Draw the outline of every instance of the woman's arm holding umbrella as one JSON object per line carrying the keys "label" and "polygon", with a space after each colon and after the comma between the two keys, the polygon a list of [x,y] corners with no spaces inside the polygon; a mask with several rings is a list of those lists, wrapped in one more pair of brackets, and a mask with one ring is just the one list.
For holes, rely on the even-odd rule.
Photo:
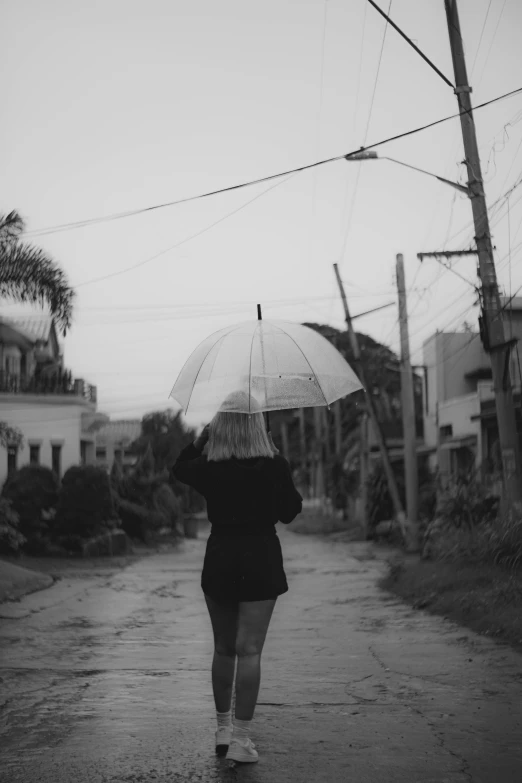
{"label": "woman's arm holding umbrella", "polygon": [[203,494],[204,484],[204,473],[206,464],[206,460],[202,455],[203,450],[208,440],[209,434],[209,429],[207,425],[193,443],[190,444],[181,451],[172,469],[174,477],[183,483],[190,485],[199,492]]}

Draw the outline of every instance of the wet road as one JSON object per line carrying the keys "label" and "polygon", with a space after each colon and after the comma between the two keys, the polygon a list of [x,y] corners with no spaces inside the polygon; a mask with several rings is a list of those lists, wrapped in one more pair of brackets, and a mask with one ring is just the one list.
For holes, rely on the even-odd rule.
{"label": "wet road", "polygon": [[442,620],[413,610],[378,589],[376,583],[385,566],[366,544],[338,544],[296,535],[284,529],[280,532],[291,591],[278,601],[264,651],[261,689],[252,735],[260,754],[260,764],[233,768],[213,754],[214,711],[209,671],[212,653],[210,626],[199,585],[205,540],[186,541],[181,551],[150,556],[113,575],[78,573],[21,600],[19,618],[0,620],[1,723],[0,728],[1,783],[117,783],[246,780],[261,783],[347,783],[417,783],[519,783],[522,779],[522,656]]}

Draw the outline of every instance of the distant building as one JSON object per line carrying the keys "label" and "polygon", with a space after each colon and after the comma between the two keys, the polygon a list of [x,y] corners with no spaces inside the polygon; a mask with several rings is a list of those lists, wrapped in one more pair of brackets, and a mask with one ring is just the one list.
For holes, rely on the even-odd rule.
{"label": "distant building", "polygon": [[121,465],[123,472],[127,472],[136,462],[136,455],[130,450],[131,444],[141,435],[141,420],[137,419],[130,420],[118,420],[108,422],[97,431],[95,442],[96,455],[95,464],[110,471],[115,460]]}
{"label": "distant building", "polygon": [[[424,343],[423,354],[426,371],[424,429],[425,445],[433,447],[432,467],[437,467],[442,476],[456,475],[475,468],[481,470],[483,478],[493,483],[499,480],[501,468],[496,411],[490,360],[484,349],[478,332],[443,333],[438,332]],[[522,297],[510,301],[504,296],[500,301],[505,309],[504,324],[506,339],[522,340]],[[518,341],[512,351],[509,363],[514,394],[519,442],[522,448],[521,372],[520,347]]]}
{"label": "distant building", "polygon": [[54,322],[50,316],[0,317],[0,420],[20,430],[25,438],[22,448],[0,449],[0,486],[8,474],[25,464],[43,464],[53,469],[60,478],[70,466],[95,461],[95,438],[92,428],[101,415],[97,413],[97,389],[82,379],[74,379],[71,373],[65,369]]}

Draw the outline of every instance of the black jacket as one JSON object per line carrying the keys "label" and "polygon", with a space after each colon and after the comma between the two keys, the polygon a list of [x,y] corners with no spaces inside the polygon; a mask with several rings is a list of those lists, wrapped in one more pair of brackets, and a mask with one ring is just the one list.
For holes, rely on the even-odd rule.
{"label": "black jacket", "polygon": [[206,498],[208,518],[212,525],[212,534],[275,534],[276,522],[290,523],[302,510],[302,498],[293,483],[289,463],[282,457],[276,454],[273,458],[231,459],[217,462],[209,461],[191,444],[181,452],[173,468],[173,475],[180,481],[191,486]]}

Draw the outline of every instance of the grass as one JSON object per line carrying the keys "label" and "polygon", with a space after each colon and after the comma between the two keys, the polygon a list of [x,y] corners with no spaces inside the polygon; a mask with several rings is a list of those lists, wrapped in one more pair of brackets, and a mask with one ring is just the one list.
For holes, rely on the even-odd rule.
{"label": "grass", "polygon": [[390,566],[390,571],[380,584],[382,588],[395,594],[416,608],[426,610],[434,614],[441,615],[461,625],[477,632],[507,643],[522,653],[522,573],[489,564],[466,563],[461,560],[451,561],[424,561],[414,557],[404,557]]}

